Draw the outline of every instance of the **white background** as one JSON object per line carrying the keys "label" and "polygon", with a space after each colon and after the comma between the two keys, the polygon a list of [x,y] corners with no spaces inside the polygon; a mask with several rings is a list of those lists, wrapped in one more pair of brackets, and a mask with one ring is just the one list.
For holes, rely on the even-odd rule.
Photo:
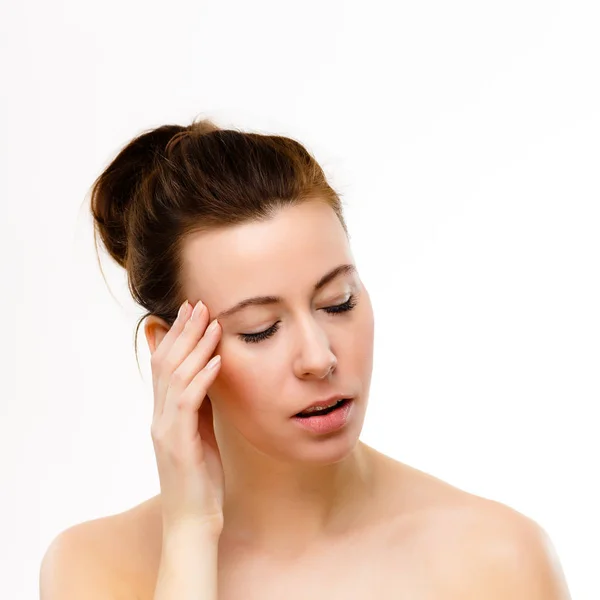
{"label": "white background", "polygon": [[597,2],[539,0],[384,2],[305,1],[205,2],[24,2],[5,0],[0,4],[1,126],[0,138],[2,377],[0,400],[1,480],[0,544],[3,597],[37,598],[39,561],[58,532],[82,521],[122,511],[160,491],[149,430],[152,404],[148,346],[140,329],[140,376],[133,351],[133,328],[142,311],[131,301],[123,272],[102,252],[108,287],[96,262],[87,194],[94,179],[128,140],[146,128],[208,116],[219,124],[295,136],[313,152],[344,201],[355,258],[372,299],[376,323],[373,379],[363,440],[379,450],[471,492],[503,502],[536,520],[552,536],[574,599],[599,599],[598,558],[599,516],[597,411],[600,398],[600,212],[597,204],[600,190],[600,14]]}

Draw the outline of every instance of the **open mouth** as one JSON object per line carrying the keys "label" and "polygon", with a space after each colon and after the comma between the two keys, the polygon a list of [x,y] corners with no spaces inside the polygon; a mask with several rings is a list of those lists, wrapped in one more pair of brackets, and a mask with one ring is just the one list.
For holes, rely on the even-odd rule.
{"label": "open mouth", "polygon": [[306,419],[313,417],[323,416],[335,411],[341,408],[349,402],[349,398],[340,400],[334,405],[328,408],[320,410],[315,410],[308,412],[304,411],[295,415],[295,416],[299,418]]}

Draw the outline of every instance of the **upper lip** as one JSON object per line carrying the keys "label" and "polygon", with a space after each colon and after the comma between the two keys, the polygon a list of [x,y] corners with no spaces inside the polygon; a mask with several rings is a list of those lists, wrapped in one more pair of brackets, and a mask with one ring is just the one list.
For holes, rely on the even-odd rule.
{"label": "upper lip", "polygon": [[295,414],[298,414],[313,407],[324,406],[322,407],[329,406],[338,401],[344,399],[351,399],[352,396],[345,394],[336,394],[316,401],[309,405],[304,407]]}

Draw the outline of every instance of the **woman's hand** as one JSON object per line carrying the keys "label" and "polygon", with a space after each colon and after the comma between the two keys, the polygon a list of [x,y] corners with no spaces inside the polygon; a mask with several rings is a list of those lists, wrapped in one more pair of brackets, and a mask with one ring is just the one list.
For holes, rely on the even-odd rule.
{"label": "woman's hand", "polygon": [[206,364],[221,337],[221,326],[216,320],[207,328],[209,317],[207,308],[199,300],[191,317],[191,305],[186,301],[173,325],[154,352],[151,359],[154,395],[154,410],[151,432],[160,480],[163,520],[163,530],[175,529],[179,526],[200,525],[220,535],[223,524],[224,474],[213,427],[212,405],[206,395],[220,369],[220,355],[216,356]]}

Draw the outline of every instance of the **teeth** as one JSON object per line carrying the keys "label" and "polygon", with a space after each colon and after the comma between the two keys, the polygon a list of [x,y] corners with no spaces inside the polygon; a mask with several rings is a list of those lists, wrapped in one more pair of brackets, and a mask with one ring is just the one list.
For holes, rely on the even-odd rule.
{"label": "teeth", "polygon": [[314,412],[318,410],[323,410],[334,406],[340,402],[342,400],[338,400],[329,405],[325,406],[312,407],[308,409],[307,409],[301,414]]}

